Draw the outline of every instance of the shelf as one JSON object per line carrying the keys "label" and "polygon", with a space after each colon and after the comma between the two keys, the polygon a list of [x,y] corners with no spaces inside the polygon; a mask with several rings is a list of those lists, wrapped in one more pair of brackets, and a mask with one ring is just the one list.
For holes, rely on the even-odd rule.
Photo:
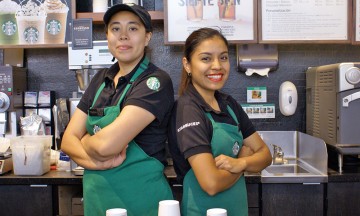
{"label": "shelf", "polygon": [[5,49],[18,48],[22,49],[21,48],[25,49],[30,48],[66,48],[68,47],[67,43],[63,43],[65,44],[29,44],[27,45],[23,44],[5,45],[0,45],[0,49]]}
{"label": "shelf", "polygon": [[[21,48],[25,49],[32,48],[66,48],[68,47],[67,43],[63,44],[32,44],[26,45],[22,44],[10,45],[0,45],[0,49],[4,49]],[[103,24],[103,17],[104,13],[80,12],[82,13],[76,13],[76,17],[77,19],[84,18],[90,18],[92,19],[94,24]],[[151,16],[152,21],[163,21],[164,19],[164,12],[162,11],[148,11]]]}
{"label": "shelf", "polygon": [[[93,22],[93,23],[98,24],[103,24],[103,19],[104,13],[97,13],[87,12],[84,12],[80,13],[76,13],[76,17],[77,19],[84,18],[92,18]],[[154,21],[163,21],[164,19],[164,12],[162,11],[148,11],[151,16],[153,22]]]}

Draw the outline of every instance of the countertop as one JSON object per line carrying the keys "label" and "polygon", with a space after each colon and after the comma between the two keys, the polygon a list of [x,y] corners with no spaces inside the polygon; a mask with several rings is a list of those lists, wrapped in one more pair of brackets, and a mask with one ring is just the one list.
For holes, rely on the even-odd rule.
{"label": "countertop", "polygon": [[[26,184],[34,185],[38,184],[55,185],[71,185],[82,184],[82,176],[76,176],[73,172],[63,171],[58,171],[52,170],[40,176],[18,176],[13,174],[12,172],[6,173],[0,176],[0,184],[5,185],[22,185]],[[341,174],[337,171],[336,164],[330,164],[328,171],[328,182],[360,182],[360,165],[356,164],[345,165]],[[261,178],[260,173],[246,173],[245,176],[246,183],[261,183]],[[168,166],[165,170],[165,174],[170,181],[176,181],[176,175],[174,171],[172,166]]]}

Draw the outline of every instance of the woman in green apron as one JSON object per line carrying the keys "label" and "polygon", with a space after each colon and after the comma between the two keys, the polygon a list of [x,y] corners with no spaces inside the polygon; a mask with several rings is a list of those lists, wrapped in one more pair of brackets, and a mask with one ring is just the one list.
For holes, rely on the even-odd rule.
{"label": "woman in green apron", "polygon": [[183,185],[183,196],[181,204],[181,212],[183,216],[196,216],[205,215],[208,208],[223,208],[227,210],[228,216],[237,216],[248,215],[247,196],[244,174],[245,171],[252,172],[259,172],[271,163],[271,155],[267,146],[260,137],[240,105],[230,96],[219,91],[224,85],[228,78],[230,70],[228,47],[227,41],[219,31],[209,28],[203,28],[193,32],[187,39],[185,43],[185,51],[183,59],[183,69],[179,92],[179,97],[175,104],[170,124],[169,137],[169,145],[178,179]]}
{"label": "woman in green apron", "polygon": [[158,204],[161,200],[174,199],[171,190],[163,171],[166,159],[165,145],[167,137],[167,126],[174,100],[174,93],[172,83],[169,75],[152,64],[145,55],[145,49],[148,45],[152,35],[151,17],[145,9],[137,5],[118,4],[110,8],[104,15],[104,20],[109,50],[117,62],[108,69],[101,70],[94,76],[79,103],[64,134],[61,149],[66,153],[79,165],[85,168],[83,179],[83,186],[84,208],[86,216],[93,216],[105,215],[106,209],[117,208],[126,208],[128,216],[157,216]]}

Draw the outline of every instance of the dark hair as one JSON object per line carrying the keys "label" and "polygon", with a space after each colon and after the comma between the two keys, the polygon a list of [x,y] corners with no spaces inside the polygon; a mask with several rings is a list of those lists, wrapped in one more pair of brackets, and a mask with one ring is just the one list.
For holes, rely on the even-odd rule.
{"label": "dark hair", "polygon": [[[193,53],[198,46],[204,41],[212,38],[217,37],[223,40],[227,47],[229,46],[227,39],[223,36],[221,32],[215,29],[211,28],[208,28],[204,27],[206,28],[201,28],[191,33],[186,40],[185,45],[183,57],[185,57],[189,63],[190,61],[191,63],[191,58]],[[188,75],[183,65],[181,75],[181,79],[178,93],[181,95],[183,94],[188,85],[191,81],[191,76],[188,76]]]}

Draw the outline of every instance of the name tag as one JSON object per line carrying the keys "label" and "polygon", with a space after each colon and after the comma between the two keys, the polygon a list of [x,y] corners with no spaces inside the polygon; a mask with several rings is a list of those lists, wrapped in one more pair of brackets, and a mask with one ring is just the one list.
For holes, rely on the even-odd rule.
{"label": "name tag", "polygon": [[89,109],[89,115],[92,116],[104,116],[104,109],[102,108],[92,108],[94,109]]}

